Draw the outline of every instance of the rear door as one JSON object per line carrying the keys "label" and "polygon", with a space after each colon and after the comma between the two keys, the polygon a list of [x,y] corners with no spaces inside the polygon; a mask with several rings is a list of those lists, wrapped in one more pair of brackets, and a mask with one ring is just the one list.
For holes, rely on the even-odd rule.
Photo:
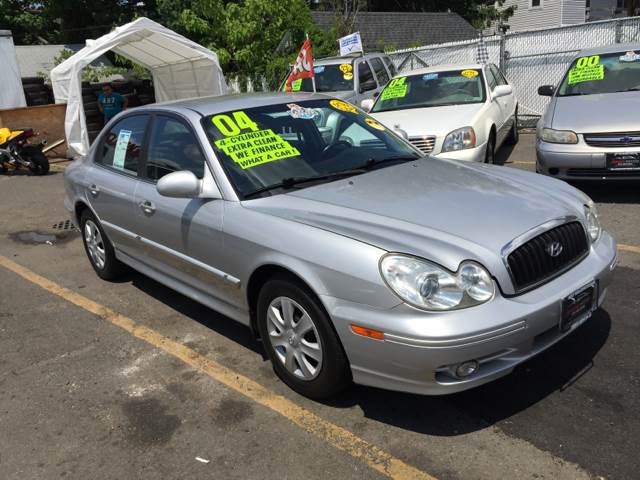
{"label": "rear door", "polygon": [[[517,100],[514,92],[512,94],[501,98],[503,105],[505,109],[505,119],[506,123],[505,132],[505,137],[509,131],[515,120],[515,112],[516,108]],[[498,83],[498,85],[509,85],[508,81],[500,69],[496,65],[492,64],[491,68]]]}
{"label": "rear door", "polygon": [[139,246],[136,240],[136,227],[134,203],[135,191],[139,183],[139,170],[144,158],[144,141],[150,118],[148,114],[134,114],[119,120],[101,139],[93,156],[93,163],[90,171],[85,177],[86,198],[98,217],[107,235],[117,250],[132,256],[137,255]]}
{"label": "rear door", "polygon": [[489,89],[489,107],[488,111],[492,121],[496,127],[497,136],[495,144],[496,148],[501,144],[505,136],[506,118],[508,114],[505,102],[503,98],[498,98],[494,97],[493,92],[498,85],[498,81],[490,66],[486,66],[484,70],[486,76]]}
{"label": "rear door", "polygon": [[165,113],[159,113],[154,115],[147,148],[146,160],[135,199],[136,208],[135,216],[137,227],[144,249],[143,260],[147,266],[166,278],[199,290],[217,298],[225,298],[232,287],[217,268],[220,264],[223,253],[223,223],[224,201],[220,199],[180,198],[165,197],[159,194],[156,188],[157,181],[171,172],[189,170],[201,179],[206,175],[211,175],[202,148],[190,122],[181,116]]}

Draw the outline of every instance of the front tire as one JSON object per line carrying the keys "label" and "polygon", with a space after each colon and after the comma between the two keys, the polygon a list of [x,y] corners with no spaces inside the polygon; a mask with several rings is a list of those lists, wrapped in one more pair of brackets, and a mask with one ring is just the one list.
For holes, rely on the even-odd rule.
{"label": "front tire", "polygon": [[257,308],[258,329],[265,349],[279,378],[292,389],[300,394],[313,399],[325,399],[335,395],[346,388],[351,382],[350,368],[346,355],[329,319],[316,298],[297,280],[284,276],[279,276],[268,281],[260,291]]}
{"label": "front tire", "polygon": [[486,146],[484,163],[491,164],[495,164],[495,133],[491,132]]}
{"label": "front tire", "polygon": [[519,140],[518,121],[518,112],[517,107],[514,116],[514,122],[509,134],[506,140],[507,144],[511,145],[515,145],[517,144]]}
{"label": "front tire", "polygon": [[109,281],[114,280],[121,276],[126,270],[126,266],[116,258],[114,249],[111,243],[107,237],[100,223],[89,209],[85,209],[81,214],[80,223],[81,233],[86,254],[95,272],[101,279]]}

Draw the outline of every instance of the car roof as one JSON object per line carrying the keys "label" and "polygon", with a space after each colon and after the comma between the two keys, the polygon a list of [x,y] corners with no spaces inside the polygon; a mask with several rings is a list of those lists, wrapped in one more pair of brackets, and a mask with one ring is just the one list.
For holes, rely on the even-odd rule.
{"label": "car roof", "polygon": [[355,60],[361,58],[382,57],[387,55],[381,52],[370,52],[363,55],[359,53],[350,55],[343,56],[323,57],[325,58],[314,59],[314,65],[327,65],[347,63],[351,63]]}
{"label": "car roof", "polygon": [[297,93],[271,92],[269,93],[251,93],[216,96],[200,97],[152,104],[147,106],[135,108],[139,112],[145,110],[163,110],[186,109],[197,112],[201,115],[206,116],[218,113],[243,109],[278,104],[291,103],[310,100],[317,100],[331,98],[325,94],[311,93]]}
{"label": "car roof", "polygon": [[632,51],[636,51],[640,50],[640,43],[629,43],[625,44],[616,44],[607,46],[597,47],[581,50],[576,56],[576,58],[598,54],[604,54],[611,53]]}
{"label": "car roof", "polygon": [[470,63],[468,64],[448,64],[438,65],[412,70],[408,72],[398,73],[394,78],[410,76],[438,72],[442,72],[460,70],[471,69],[482,70],[486,65],[475,63]]}

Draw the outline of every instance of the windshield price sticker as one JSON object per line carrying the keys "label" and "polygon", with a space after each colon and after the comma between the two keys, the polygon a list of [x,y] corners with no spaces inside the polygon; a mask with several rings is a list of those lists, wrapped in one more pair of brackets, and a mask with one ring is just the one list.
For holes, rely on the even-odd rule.
{"label": "windshield price sticker", "polygon": [[350,64],[346,63],[339,65],[339,68],[344,74],[351,73],[353,69],[353,66]]}
{"label": "windshield price sticker", "polygon": [[[227,138],[215,141],[216,147],[228,156],[243,169],[247,169],[273,161],[299,156],[300,152],[293,146],[270,129],[260,130],[257,124],[250,119],[244,111],[236,111],[232,115],[220,114],[212,118],[212,122],[219,132]],[[243,130],[251,130],[244,134]]]}
{"label": "windshield price sticker", "polygon": [[330,105],[334,108],[341,111],[357,114],[358,113],[356,107],[346,102],[339,100],[330,100]]}
{"label": "windshield price sticker", "polygon": [[127,130],[121,130],[118,135],[117,141],[114,153],[112,167],[119,169],[124,169],[124,164],[127,151],[128,144],[133,131]]}
{"label": "windshield price sticker", "polygon": [[301,90],[302,84],[302,79],[298,79],[294,81],[293,81],[291,85],[291,88],[293,92],[297,92]]}
{"label": "windshield price sticker", "polygon": [[353,73],[351,72],[347,72],[346,74],[345,72],[343,76],[344,80],[352,80],[353,78]]}
{"label": "windshield price sticker", "polygon": [[604,80],[604,65],[599,63],[600,58],[599,55],[594,55],[589,57],[583,57],[579,58],[574,68],[569,71],[568,80],[569,85],[590,81]]}
{"label": "windshield price sticker", "polygon": [[385,127],[374,119],[372,118],[365,118],[365,121],[370,127],[383,131],[385,130]]}
{"label": "windshield price sticker", "polygon": [[393,79],[387,86],[384,90],[381,95],[381,100],[384,101],[397,98],[404,98],[407,92],[406,77],[400,77],[402,78]]}
{"label": "windshield price sticker", "polygon": [[477,70],[470,69],[466,69],[461,72],[461,75],[465,77],[470,79],[475,77],[479,74]]}

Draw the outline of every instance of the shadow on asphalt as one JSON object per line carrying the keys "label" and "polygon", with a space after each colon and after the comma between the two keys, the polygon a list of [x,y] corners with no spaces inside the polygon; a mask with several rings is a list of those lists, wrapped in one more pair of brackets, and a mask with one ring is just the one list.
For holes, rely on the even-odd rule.
{"label": "shadow on asphalt", "polygon": [[602,181],[581,182],[573,181],[568,183],[579,189],[591,197],[596,203],[614,203],[635,204],[640,203],[640,181],[630,181],[617,180],[608,182]]}
{"label": "shadow on asphalt", "polygon": [[495,153],[495,165],[505,165],[505,163],[509,163],[508,161],[510,157],[516,146],[517,145],[511,145],[504,143]]}
{"label": "shadow on asphalt", "polygon": [[260,343],[254,338],[249,328],[206,307],[138,272],[133,272],[120,279],[124,282],[131,282],[133,286],[182,314],[194,320],[215,332],[260,355],[265,359],[267,358]]}
{"label": "shadow on asphalt", "polygon": [[593,366],[593,359],[606,342],[611,328],[611,319],[606,311],[599,309],[592,318],[559,343],[517,367],[510,375],[471,390],[446,396],[424,396],[387,391],[372,388],[356,386],[339,399],[327,404],[338,407],[359,406],[367,418],[419,433],[440,436],[452,436],[473,432],[508,418],[542,400],[553,392],[567,388]]}
{"label": "shadow on asphalt", "polygon": [[[469,391],[445,396],[422,396],[359,386],[353,386],[337,398],[324,403],[335,408],[347,408],[358,406],[367,418],[411,431],[438,436],[454,436],[483,429],[530,407],[556,391],[565,389],[589,370],[593,364],[593,359],[606,342],[611,328],[611,318],[605,310],[599,309],[592,318],[562,341],[516,368],[510,375]],[[142,291],[195,321],[266,359],[262,346],[253,336],[248,328],[178,293],[139,273],[133,272],[123,279]]]}

